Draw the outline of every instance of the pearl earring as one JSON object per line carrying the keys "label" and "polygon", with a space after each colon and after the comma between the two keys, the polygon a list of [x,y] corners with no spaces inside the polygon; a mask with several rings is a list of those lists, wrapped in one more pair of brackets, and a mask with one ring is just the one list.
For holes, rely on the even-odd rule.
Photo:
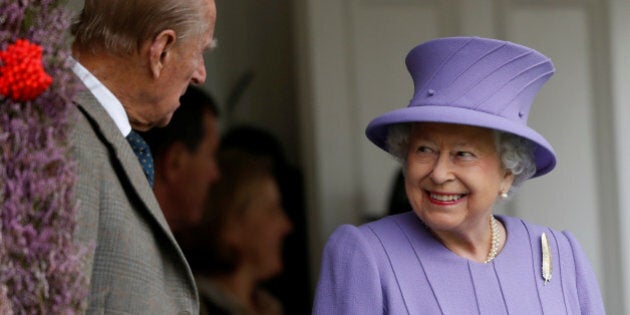
{"label": "pearl earring", "polygon": [[507,199],[508,197],[508,193],[504,191],[502,191],[500,195],[501,198],[503,199]]}

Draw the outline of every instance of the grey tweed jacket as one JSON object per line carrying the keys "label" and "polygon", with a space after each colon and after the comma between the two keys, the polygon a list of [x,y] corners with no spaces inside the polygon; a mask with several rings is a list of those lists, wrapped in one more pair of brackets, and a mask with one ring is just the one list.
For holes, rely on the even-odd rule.
{"label": "grey tweed jacket", "polygon": [[77,161],[78,177],[75,195],[79,203],[78,225],[74,237],[83,244],[89,246],[89,250],[83,261],[84,271],[90,281],[90,289],[88,314],[197,314],[199,310],[198,294],[191,271],[170,230],[139,163],[130,146],[108,114],[88,90],[79,93],[75,99],[77,114],[76,126],[71,136],[72,152]]}

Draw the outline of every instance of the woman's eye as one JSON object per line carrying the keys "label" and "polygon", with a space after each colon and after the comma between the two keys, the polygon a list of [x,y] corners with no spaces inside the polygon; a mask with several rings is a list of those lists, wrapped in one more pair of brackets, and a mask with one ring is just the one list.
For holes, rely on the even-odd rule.
{"label": "woman's eye", "polygon": [[471,152],[463,151],[459,151],[458,153],[457,151],[457,156],[460,157],[468,158],[469,157],[474,157],[474,156]]}
{"label": "woman's eye", "polygon": [[430,148],[426,146],[419,146],[417,150],[418,152],[423,153],[430,153],[434,151]]}

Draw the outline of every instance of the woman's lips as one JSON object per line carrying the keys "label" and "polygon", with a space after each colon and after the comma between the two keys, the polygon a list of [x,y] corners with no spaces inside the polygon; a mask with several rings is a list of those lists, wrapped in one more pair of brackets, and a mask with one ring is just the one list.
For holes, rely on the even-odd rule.
{"label": "woman's lips", "polygon": [[435,204],[444,205],[449,205],[458,203],[460,200],[466,196],[466,194],[462,194],[446,193],[439,192],[425,191],[428,196],[429,201]]}

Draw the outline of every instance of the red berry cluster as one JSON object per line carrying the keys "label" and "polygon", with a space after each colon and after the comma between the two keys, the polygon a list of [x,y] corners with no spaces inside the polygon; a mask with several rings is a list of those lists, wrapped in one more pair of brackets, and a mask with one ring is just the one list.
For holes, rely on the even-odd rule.
{"label": "red berry cluster", "polygon": [[49,87],[53,80],[44,70],[42,62],[42,47],[31,43],[25,39],[19,39],[14,43],[9,45],[5,51],[0,51],[0,94],[19,102],[32,100],[37,97]]}

